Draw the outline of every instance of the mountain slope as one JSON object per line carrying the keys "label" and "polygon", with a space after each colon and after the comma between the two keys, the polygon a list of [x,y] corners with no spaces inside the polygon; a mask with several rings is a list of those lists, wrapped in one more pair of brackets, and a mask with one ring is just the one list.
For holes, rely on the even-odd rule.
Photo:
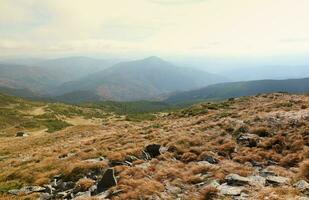
{"label": "mountain slope", "polygon": [[46,93],[53,88],[57,87],[65,82],[74,80],[83,77],[101,70],[105,69],[110,66],[110,61],[100,60],[84,57],[69,57],[63,58],[43,61],[30,66],[24,65],[12,64],[4,63],[0,63],[0,86],[5,87],[19,89],[27,89],[41,94]]}
{"label": "mountain slope", "polygon": [[[64,195],[73,199],[104,199],[107,194],[110,200],[157,199],[184,199],[188,200],[223,199],[246,199],[251,200],[280,199],[304,199],[308,194],[307,186],[309,179],[309,139],[308,135],[309,123],[309,96],[276,93],[245,98],[238,98],[233,101],[211,102],[200,103],[184,109],[155,114],[154,118],[137,122],[118,115],[105,113],[103,110],[62,104],[49,104],[29,101],[0,95],[0,134],[0,199],[63,199]],[[26,133],[27,137],[18,137],[17,131]],[[106,191],[102,193],[94,188],[102,188]],[[113,172],[111,176],[106,176],[108,170]]]}
{"label": "mountain slope", "polygon": [[304,79],[298,79],[276,80],[264,80],[241,82],[223,83],[219,84],[211,85],[201,89],[186,92],[182,92],[171,96],[166,99],[166,102],[171,103],[180,103],[191,102],[210,99],[222,99],[234,97],[254,95],[260,93],[285,92],[294,93],[300,93],[309,92],[309,77]]}
{"label": "mountain slope", "polygon": [[145,59],[135,61],[119,63],[112,67],[95,74],[89,76],[76,81],[63,84],[56,92],[58,94],[62,94],[78,90],[95,91],[98,95],[107,99],[126,101],[154,98],[162,94],[177,91],[182,91],[197,88],[211,84],[225,81],[226,79],[217,75],[211,74],[201,71],[185,68],[177,67],[170,63],[156,57],[150,57]]}

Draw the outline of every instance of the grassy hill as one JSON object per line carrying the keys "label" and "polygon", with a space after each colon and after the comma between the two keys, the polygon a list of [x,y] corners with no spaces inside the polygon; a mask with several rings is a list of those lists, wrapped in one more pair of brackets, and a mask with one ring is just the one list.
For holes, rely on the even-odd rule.
{"label": "grassy hill", "polygon": [[[292,95],[280,93],[263,94],[252,97],[242,97],[227,101],[205,102],[167,112],[155,113],[156,117],[150,120],[133,121],[116,114],[109,114],[101,110],[115,110],[120,113],[130,112],[134,113],[142,111],[139,107],[162,108],[165,104],[142,102],[125,105],[111,102],[105,104],[76,106],[54,103],[33,102],[4,95],[0,96],[0,109],[10,110],[9,115],[1,115],[1,121],[7,121],[8,125],[0,130],[0,199],[37,199],[44,195],[56,199],[67,193],[72,196],[87,195],[92,185],[99,187],[101,181],[106,181],[103,175],[106,169],[113,169],[118,184],[106,189],[110,199],[116,200],[135,199],[175,199],[180,196],[184,199],[234,199],[245,193],[249,199],[263,200],[268,199],[298,199],[307,195],[307,191],[298,186],[300,181],[309,181],[309,160],[308,119],[309,97],[304,95]],[[70,126],[53,131],[29,132],[29,137],[17,137],[13,134],[6,134],[9,126],[22,125],[25,119],[47,127],[43,122],[54,116],[66,123],[70,122]],[[149,144],[156,144],[162,147],[158,154],[149,154]],[[36,187],[24,188],[24,186],[42,186],[45,192]],[[100,198],[95,192],[89,198]],[[44,188],[52,188],[52,193]]]}
{"label": "grassy hill", "polygon": [[276,80],[268,80],[248,81],[240,82],[224,83],[212,85],[196,90],[185,92],[181,92],[171,96],[167,98],[166,102],[168,103],[177,104],[202,101],[209,100],[213,100],[224,99],[243,96],[248,96],[255,95],[261,93],[286,92],[291,93],[305,93],[309,92],[309,77],[304,79],[298,79]]}

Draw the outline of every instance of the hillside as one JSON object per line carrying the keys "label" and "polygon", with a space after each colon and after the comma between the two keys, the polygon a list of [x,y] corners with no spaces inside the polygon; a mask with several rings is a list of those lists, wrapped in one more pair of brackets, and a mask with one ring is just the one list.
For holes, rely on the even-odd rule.
{"label": "hillside", "polygon": [[107,68],[112,64],[108,61],[95,59],[84,57],[67,57],[56,59],[46,60],[38,62],[32,65],[21,65],[9,63],[0,63],[0,87],[7,88],[7,92],[11,91],[8,89],[23,89],[28,90],[34,92],[37,96],[41,96],[45,94],[48,94],[50,90],[66,82],[75,80],[88,75],[99,71]]}
{"label": "hillside", "polygon": [[[18,98],[0,95],[0,109],[12,110],[13,114],[1,115],[1,121],[10,121],[0,130],[0,198],[6,199],[70,199],[134,199],[235,199],[263,200],[268,199],[307,199],[309,188],[309,138],[308,134],[309,104],[309,97],[304,95],[292,95],[279,93],[232,99],[228,101],[201,103],[182,109],[154,114],[151,120],[141,118],[140,121],[132,121],[117,114],[112,114],[97,107],[89,106],[82,107],[26,101]],[[44,131],[30,132],[27,137],[16,137],[11,126],[15,126],[23,119],[36,118],[35,116],[45,117],[52,115],[70,124],[70,125],[52,133]],[[11,116],[22,116],[12,120]]]}
{"label": "hillside", "polygon": [[276,80],[268,80],[248,81],[240,82],[222,83],[208,86],[201,89],[190,91],[177,93],[167,98],[166,103],[179,104],[191,102],[195,102],[209,100],[215,100],[231,98],[235,97],[255,95],[261,93],[285,92],[292,93],[309,93],[309,78],[304,79],[298,79]]}
{"label": "hillside", "polygon": [[123,101],[127,101],[156,98],[160,95],[171,92],[188,90],[197,88],[211,84],[221,82],[226,79],[217,75],[216,75],[193,69],[177,67],[170,63],[156,57],[151,57],[144,59],[135,61],[119,63],[108,69],[73,82],[66,83],[60,86],[56,92],[58,95],[80,90],[91,91],[105,99]]}

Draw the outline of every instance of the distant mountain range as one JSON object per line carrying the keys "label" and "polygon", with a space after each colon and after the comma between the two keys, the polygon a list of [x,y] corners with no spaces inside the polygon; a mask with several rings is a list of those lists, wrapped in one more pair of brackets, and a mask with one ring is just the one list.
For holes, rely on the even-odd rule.
{"label": "distant mountain range", "polygon": [[214,100],[225,99],[235,97],[255,95],[259,93],[285,92],[292,93],[305,93],[309,92],[309,78],[305,78],[303,79],[297,79],[275,80],[267,80],[249,81],[239,82],[223,83],[212,85],[196,90],[182,92],[172,95],[164,101],[171,104],[178,104],[202,101],[209,100]]}
{"label": "distant mountain range", "polygon": [[[51,99],[59,101],[76,103],[88,101],[110,100],[123,101],[128,101],[148,99],[157,99],[172,92],[183,91],[200,88],[212,84],[227,81],[227,78],[217,75],[198,70],[182,67],[178,67],[157,57],[150,57],[145,59],[128,62],[121,62],[117,64],[107,60],[94,59],[85,57],[68,57],[64,58],[45,60],[34,59],[26,60],[7,60],[0,62],[0,91],[7,92],[18,96]],[[24,61],[27,65],[20,65]]]}
{"label": "distant mountain range", "polygon": [[194,89],[220,82],[226,81],[227,79],[218,75],[208,73],[203,71],[178,67],[157,57],[150,57],[145,59],[128,62],[123,62],[115,65],[107,69],[82,78],[76,81],[68,82],[61,85],[53,92],[53,96],[58,95],[62,95],[76,91],[91,91],[96,95],[108,100],[127,101],[156,98],[161,95],[177,91],[182,91]]}
{"label": "distant mountain range", "polygon": [[26,89],[32,91],[38,95],[41,95],[58,86],[65,82],[74,80],[82,77],[99,71],[105,69],[111,65],[108,61],[95,59],[84,57],[71,57],[67,58],[63,58],[50,60],[44,60],[32,65],[24,65],[8,63],[0,63],[0,87],[7,87],[13,89]]}

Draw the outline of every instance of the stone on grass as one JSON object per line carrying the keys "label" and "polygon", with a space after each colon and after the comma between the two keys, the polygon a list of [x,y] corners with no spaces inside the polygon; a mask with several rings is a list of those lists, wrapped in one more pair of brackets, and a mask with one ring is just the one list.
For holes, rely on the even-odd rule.
{"label": "stone on grass", "polygon": [[226,184],[223,184],[217,187],[217,188],[220,192],[221,195],[235,196],[239,196],[245,188],[244,187],[234,186],[230,186],[225,183]]}
{"label": "stone on grass", "polygon": [[301,191],[309,191],[309,183],[304,180],[301,180],[299,181],[293,185],[294,187]]}
{"label": "stone on grass", "polygon": [[112,187],[117,185],[117,181],[114,174],[114,169],[110,168],[111,169],[107,169],[104,173],[103,176],[99,182],[98,181],[97,188],[97,193],[101,193],[107,190]]}
{"label": "stone on grass", "polygon": [[289,185],[290,181],[290,179],[285,177],[277,176],[270,176],[266,177],[266,184],[269,185],[278,186]]}
{"label": "stone on grass", "polygon": [[230,174],[226,176],[225,179],[226,180],[228,185],[233,186],[241,186],[248,185],[250,183],[250,179],[249,179],[245,177],[243,177],[237,174]]}

